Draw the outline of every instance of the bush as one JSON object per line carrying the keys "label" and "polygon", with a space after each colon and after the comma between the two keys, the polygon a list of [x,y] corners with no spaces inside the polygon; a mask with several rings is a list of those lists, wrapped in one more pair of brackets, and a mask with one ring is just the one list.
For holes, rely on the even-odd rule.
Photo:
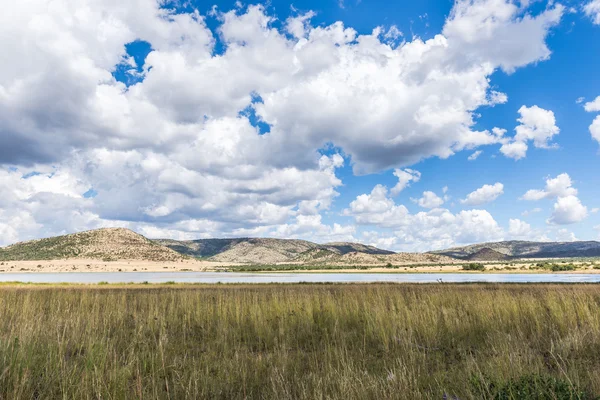
{"label": "bush", "polygon": [[473,271],[485,271],[486,268],[485,267],[482,263],[470,263],[472,264],[468,264],[462,265],[462,270]]}
{"label": "bush", "polygon": [[554,264],[551,266],[551,270],[555,272],[560,271],[573,271],[576,269],[575,265],[571,264]]}

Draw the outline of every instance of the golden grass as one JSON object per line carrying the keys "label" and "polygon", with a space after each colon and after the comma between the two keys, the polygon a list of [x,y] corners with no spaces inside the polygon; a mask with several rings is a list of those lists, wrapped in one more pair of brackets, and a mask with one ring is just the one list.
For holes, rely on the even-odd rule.
{"label": "golden grass", "polygon": [[589,398],[600,394],[600,289],[594,285],[516,285],[498,284],[456,285],[243,285],[221,286],[182,285],[64,286],[7,285],[0,287],[0,399],[123,399],[146,398],[390,399],[497,398]]}

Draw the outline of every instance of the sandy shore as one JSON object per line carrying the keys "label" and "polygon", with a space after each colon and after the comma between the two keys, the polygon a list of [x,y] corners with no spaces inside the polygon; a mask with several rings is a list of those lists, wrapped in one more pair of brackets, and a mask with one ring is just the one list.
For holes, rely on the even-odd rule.
{"label": "sandy shore", "polygon": [[128,260],[110,261],[78,259],[70,259],[68,260],[49,260],[27,261],[8,261],[0,262],[0,273],[7,272],[28,272],[32,273],[53,272],[144,272],[203,271],[213,271],[219,268],[235,265],[234,263],[227,263],[191,260],[185,260],[178,262],[158,262],[139,260]]}
{"label": "sandy shore", "polygon": [[[67,260],[13,261],[0,262],[0,273],[21,273],[94,272],[194,272],[227,270],[236,265],[243,265],[238,263],[191,260],[185,260],[178,262],[160,262],[137,260],[106,261],[87,259],[71,259]],[[414,266],[398,266],[394,268],[387,268],[382,265],[374,265],[367,269],[358,269],[340,265],[338,269],[305,269],[294,271],[289,270],[275,271],[264,271],[271,273],[288,273],[292,272],[307,273],[440,273],[475,272],[473,271],[463,271],[462,264],[454,264]],[[487,273],[551,273],[551,271],[536,269],[528,269],[540,260],[527,260],[508,263],[491,263],[485,264]],[[568,271],[560,273],[600,273],[600,269],[595,269],[587,262],[573,262],[578,268],[574,271]]]}
{"label": "sandy shore", "polygon": [[[400,265],[393,268],[388,268],[382,265],[375,265],[366,269],[358,269],[339,266],[339,269],[306,269],[295,271],[268,271],[276,273],[294,272],[311,273],[408,273],[473,273],[478,271],[466,271],[462,269],[462,265],[469,262],[464,261],[451,264],[429,265]],[[556,272],[539,269],[529,269],[539,262],[555,262],[554,259],[533,259],[531,260],[524,260],[514,261],[507,263],[484,263],[486,269],[485,273],[591,273],[595,274],[600,273],[600,269],[594,269],[589,262],[576,261],[569,263],[577,266],[577,270]],[[596,266],[600,266],[600,263],[595,263]]]}

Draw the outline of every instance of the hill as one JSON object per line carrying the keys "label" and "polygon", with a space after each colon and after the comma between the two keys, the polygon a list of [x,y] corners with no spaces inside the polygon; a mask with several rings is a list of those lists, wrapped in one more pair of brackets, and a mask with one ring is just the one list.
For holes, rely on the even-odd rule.
{"label": "hill", "polygon": [[154,241],[159,244],[167,247],[182,254],[199,258],[208,258],[212,261],[231,262],[268,263],[272,263],[287,262],[295,258],[300,254],[318,248],[319,245],[307,241],[291,239],[249,238],[235,238],[231,239],[202,239],[190,241],[180,241],[168,239],[158,239]]}
{"label": "hill", "polygon": [[491,252],[498,253],[508,258],[562,258],[585,257],[600,257],[600,242],[594,241],[560,242],[541,242],[519,241],[504,241],[502,242],[497,242],[478,244],[431,252],[433,254],[437,254],[462,259],[469,259],[485,249],[488,254]]}
{"label": "hill", "polygon": [[491,249],[487,247],[485,247],[466,257],[467,260],[476,261],[501,261],[510,259],[511,257],[507,255],[497,251]]}
{"label": "hill", "polygon": [[152,241],[130,230],[122,228],[105,228],[72,234],[17,243],[0,249],[0,260],[5,261],[76,259],[131,260],[166,261],[177,261],[183,259],[182,255],[166,247]]}
{"label": "hill", "polygon": [[397,264],[424,263],[439,263],[454,262],[450,258],[440,255],[416,253],[397,253],[358,243],[344,242],[336,242],[320,244],[302,240],[288,239],[256,238],[236,238],[232,239],[202,239],[190,241],[179,241],[167,239],[158,239],[156,242],[188,256],[207,258],[211,261],[230,262],[240,262],[256,264],[295,263],[301,264],[362,265],[383,265],[388,263]]}
{"label": "hill", "polygon": [[277,263],[334,262],[343,262],[341,257],[347,254],[353,253],[371,255],[389,255],[395,252],[379,249],[375,247],[357,243],[341,242],[328,243],[323,245],[303,240],[289,239],[257,238],[233,238],[231,239],[202,239],[190,241],[181,241],[166,239],[157,239],[155,242],[183,254],[195,257],[207,258],[212,261],[229,262],[237,262],[271,264]]}
{"label": "hill", "polygon": [[321,246],[331,250],[336,251],[340,254],[345,254],[354,252],[361,253],[376,255],[383,255],[396,254],[392,251],[384,250],[371,246],[358,243],[344,242],[330,242],[332,243],[327,243]]}

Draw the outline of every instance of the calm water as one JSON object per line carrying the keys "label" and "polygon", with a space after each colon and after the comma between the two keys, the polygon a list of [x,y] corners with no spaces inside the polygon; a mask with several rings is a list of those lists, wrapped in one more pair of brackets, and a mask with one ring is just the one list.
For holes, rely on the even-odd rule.
{"label": "calm water", "polygon": [[458,274],[448,273],[441,274],[437,273],[380,273],[376,274],[370,273],[242,273],[186,272],[148,272],[114,273],[0,273],[0,282],[8,282],[12,281],[42,283],[87,283],[91,284],[100,282],[119,283],[139,283],[144,282],[155,283],[174,282],[197,283],[287,283],[309,282],[316,283],[330,282],[339,283],[362,282],[394,282],[435,283],[441,280],[449,283],[472,282],[513,282],[596,283],[600,282],[600,274],[494,274],[462,273]]}

